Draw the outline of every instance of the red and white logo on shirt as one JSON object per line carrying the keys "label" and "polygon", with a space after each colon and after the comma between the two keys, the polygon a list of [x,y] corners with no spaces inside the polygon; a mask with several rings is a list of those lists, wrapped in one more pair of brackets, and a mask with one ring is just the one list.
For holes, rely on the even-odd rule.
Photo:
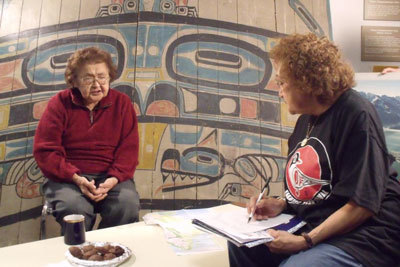
{"label": "red and white logo on shirt", "polygon": [[330,167],[329,158],[322,144],[319,140],[315,139],[304,147],[298,147],[291,155],[287,163],[286,170],[286,180],[287,188],[291,196],[287,199],[290,203],[292,199],[297,204],[312,204],[319,199],[325,199],[330,193],[331,172]]}

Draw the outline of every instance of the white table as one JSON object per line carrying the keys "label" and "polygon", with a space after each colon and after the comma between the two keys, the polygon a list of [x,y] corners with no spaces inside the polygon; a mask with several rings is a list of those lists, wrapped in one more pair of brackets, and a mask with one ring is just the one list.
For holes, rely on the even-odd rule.
{"label": "white table", "polygon": [[[122,244],[130,248],[135,256],[131,258],[120,266],[154,267],[158,266],[169,267],[189,267],[204,266],[211,267],[216,266],[220,267],[229,266],[226,241],[220,237],[214,236],[215,240],[225,249],[220,251],[178,256],[175,253],[166,241],[162,227],[151,225],[147,225],[143,222],[131,224],[93,231],[86,233],[86,241],[117,242]],[[69,246],[65,245],[63,241],[63,236],[50,239],[32,242],[23,244],[0,248],[0,265],[9,267],[12,266],[46,266],[50,264],[60,263],[66,260],[65,253]]]}

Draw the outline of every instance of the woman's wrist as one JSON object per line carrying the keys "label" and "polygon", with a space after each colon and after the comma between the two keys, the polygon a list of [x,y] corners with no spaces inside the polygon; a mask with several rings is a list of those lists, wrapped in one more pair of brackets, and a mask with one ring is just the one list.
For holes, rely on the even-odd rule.
{"label": "woman's wrist", "polygon": [[75,183],[77,183],[78,180],[79,182],[79,174],[78,176],[75,172],[72,177],[72,181]]}
{"label": "woman's wrist", "polygon": [[75,173],[72,177],[72,181],[77,185],[78,185],[78,186],[82,184],[83,180],[82,182],[82,176],[79,175]]}
{"label": "woman's wrist", "polygon": [[304,232],[302,232],[301,235],[304,239],[308,249],[312,248],[314,245],[313,241],[309,235],[308,233]]}
{"label": "woman's wrist", "polygon": [[281,204],[281,208],[282,212],[286,209],[287,205],[286,200],[284,197],[278,196],[273,197],[278,200],[278,202],[279,200]]}

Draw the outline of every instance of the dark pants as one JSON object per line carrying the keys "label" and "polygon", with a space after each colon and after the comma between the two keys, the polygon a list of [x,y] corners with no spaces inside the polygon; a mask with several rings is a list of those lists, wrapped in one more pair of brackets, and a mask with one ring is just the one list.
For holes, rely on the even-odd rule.
{"label": "dark pants", "polygon": [[228,241],[229,262],[231,267],[255,267],[260,266],[267,267],[265,266],[272,267],[278,266],[284,259],[288,257],[288,256],[278,254],[274,254],[270,252],[267,246],[263,244],[252,248],[244,247],[246,246],[238,247]]}
{"label": "dark pants", "polygon": [[[140,203],[139,196],[136,190],[134,180],[128,180],[118,184],[108,192],[107,198],[99,202],[92,201],[82,193],[79,187],[73,183],[65,183],[55,182],[47,179],[43,185],[43,192],[46,198],[53,207],[53,214],[57,222],[61,225],[62,235],[64,232],[63,217],[70,214],[81,214],[85,216],[85,224],[86,230],[90,231],[94,226],[96,218],[96,213],[100,213],[102,219],[98,228],[103,228],[132,223],[138,221],[139,215]],[[103,182],[108,177],[105,175],[83,175],[90,180],[94,179],[96,186]]]}

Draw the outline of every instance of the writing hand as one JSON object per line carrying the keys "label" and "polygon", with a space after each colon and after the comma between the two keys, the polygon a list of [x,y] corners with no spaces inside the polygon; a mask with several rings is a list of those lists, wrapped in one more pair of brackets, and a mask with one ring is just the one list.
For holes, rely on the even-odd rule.
{"label": "writing hand", "polygon": [[267,230],[267,231],[274,239],[273,241],[266,243],[266,245],[272,253],[287,254],[292,254],[297,252],[308,248],[307,244],[303,236],[294,235],[288,232],[284,231],[279,231],[271,229]]}
{"label": "writing hand", "polygon": [[269,217],[274,217],[278,215],[282,212],[285,207],[286,204],[284,200],[277,199],[268,197],[260,200],[256,206],[257,197],[253,196],[247,204],[247,211],[250,215],[252,211],[255,210],[254,213],[253,218],[257,220],[261,220],[271,218]]}

